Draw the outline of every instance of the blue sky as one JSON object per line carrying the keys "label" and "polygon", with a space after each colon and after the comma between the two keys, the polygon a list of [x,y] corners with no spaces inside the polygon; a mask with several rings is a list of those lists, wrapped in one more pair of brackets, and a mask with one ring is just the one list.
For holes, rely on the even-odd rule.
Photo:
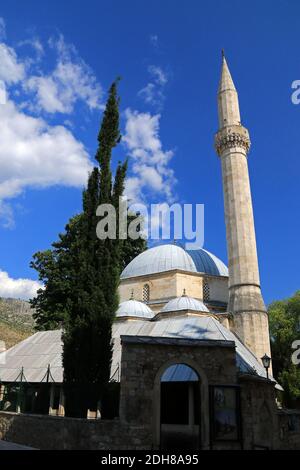
{"label": "blue sky", "polygon": [[[205,203],[205,247],[226,262],[226,248],[220,163],[213,149],[213,137],[217,127],[216,93],[220,72],[220,51],[223,47],[239,96],[243,124],[250,130],[252,145],[249,160],[262,287],[266,302],[291,295],[300,285],[299,273],[300,251],[299,245],[300,105],[291,103],[292,81],[300,79],[300,3],[296,1],[163,1],[55,1],[48,2],[11,0],[0,6],[0,77],[5,83],[8,101],[0,106],[0,295],[27,296],[35,287],[36,274],[28,267],[33,252],[48,248],[68,219],[81,208],[81,189],[92,163],[96,147],[96,138],[107,89],[116,76],[121,75],[120,92],[124,141],[114,156],[114,162],[131,155],[128,191],[138,199],[153,202],[173,200],[184,203]],[[144,162],[136,158],[142,151]]]}

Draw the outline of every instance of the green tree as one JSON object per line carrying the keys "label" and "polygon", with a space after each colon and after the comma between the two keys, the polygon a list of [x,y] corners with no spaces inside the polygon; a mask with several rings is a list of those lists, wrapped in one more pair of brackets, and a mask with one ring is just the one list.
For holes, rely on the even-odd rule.
{"label": "green tree", "polygon": [[99,146],[95,157],[100,166],[94,168],[89,177],[87,187],[83,194],[83,212],[70,220],[64,233],[59,235],[59,240],[52,245],[52,249],[36,253],[33,258],[31,265],[38,273],[45,286],[31,302],[36,311],[35,316],[38,329],[54,328],[62,321],[64,326],[63,339],[63,358],[66,399],[66,414],[74,416],[86,416],[86,410],[95,408],[96,403],[103,394],[110,377],[110,368],[112,352],[111,337],[112,324],[118,304],[118,287],[120,271],[130,258],[146,248],[145,240],[99,240],[96,234],[96,226],[100,219],[96,215],[96,210],[99,204],[107,203],[112,204],[118,209],[119,199],[123,193],[128,161],[118,164],[114,179],[111,169],[112,150],[120,142],[119,119],[119,99],[117,93],[117,81],[111,87],[98,138]]}
{"label": "green tree", "polygon": [[284,389],[284,404],[289,407],[300,405],[300,365],[293,364],[291,357],[293,352],[292,345],[295,340],[300,340],[300,291],[297,291],[292,297],[271,303],[268,309],[270,330],[273,369],[274,375]]}
{"label": "green tree", "polygon": [[[40,251],[34,254],[30,266],[38,272],[39,279],[43,284],[43,288],[38,290],[36,297],[30,300],[31,306],[34,310],[33,316],[35,320],[35,328],[37,331],[52,330],[60,327],[64,322],[68,310],[71,303],[76,301],[75,294],[72,289],[74,278],[77,268],[76,256],[74,252],[79,229],[79,224],[82,214],[72,217],[65,228],[65,232],[59,235],[58,241],[52,244],[52,248],[44,251]],[[144,238],[139,237],[136,241],[129,238],[121,241],[120,272],[129,264],[131,260],[147,249],[147,244]],[[138,215],[129,212],[128,217],[128,224]]]}
{"label": "green tree", "polygon": [[118,295],[117,290],[119,279],[120,268],[119,264],[121,255],[120,242],[118,238],[101,240],[97,237],[96,228],[99,221],[96,212],[99,204],[112,204],[114,200],[118,201],[123,194],[127,163],[119,164],[116,173],[115,183],[112,182],[111,162],[112,150],[120,141],[119,120],[119,102],[116,83],[111,86],[98,138],[99,145],[96,157],[100,167],[95,167],[89,177],[87,189],[83,193],[83,212],[80,222],[80,236],[75,247],[77,273],[76,271],[74,287],[76,291],[77,300],[71,304],[64,323],[63,344],[63,355],[64,377],[66,396],[66,409],[67,415],[78,416],[86,416],[86,409],[95,409],[97,402],[104,392],[105,386],[109,383],[112,352],[111,332],[114,315],[118,305]]}
{"label": "green tree", "polygon": [[[73,284],[78,277],[78,272],[82,267],[78,260],[78,240],[84,235],[81,242],[89,232],[88,240],[97,245],[95,226],[97,220],[95,211],[99,203],[112,203],[118,212],[119,204],[119,197],[123,192],[127,168],[127,161],[123,164],[119,163],[116,170],[115,179],[113,185],[111,167],[111,151],[120,141],[121,137],[119,129],[119,99],[117,95],[117,83],[114,83],[111,88],[101,127],[98,136],[99,145],[96,155],[100,168],[95,168],[90,176],[88,190],[84,192],[83,197],[84,212],[70,219],[65,228],[65,232],[59,235],[59,240],[53,243],[51,249],[35,253],[30,266],[38,272],[40,281],[42,281],[44,288],[39,290],[36,297],[30,300],[31,305],[35,310],[34,316],[37,330],[46,330],[58,328],[65,320],[71,305],[76,304],[77,299]],[[107,241],[105,245],[111,264],[118,265],[118,272],[122,271],[131,260],[147,248],[146,242],[142,237],[135,240],[129,238],[118,241],[118,253],[110,248],[116,245]],[[110,270],[105,258],[101,252],[97,253],[102,261],[99,270]],[[138,215],[131,212],[128,216],[128,224]],[[93,246],[90,255],[95,257]],[[85,249],[88,250],[87,239]],[[98,250],[102,251],[98,243]]]}
{"label": "green tree", "polygon": [[33,260],[30,264],[31,268],[35,269],[38,273],[39,279],[43,283],[44,287],[38,290],[36,297],[30,300],[31,307],[34,309],[33,317],[36,324],[35,326],[36,330],[49,330],[57,328],[65,321],[66,316],[69,306],[74,300],[74,293],[72,290],[73,272],[77,269],[72,258],[74,244],[79,235],[79,223],[82,216],[78,215],[70,219],[69,223],[65,226],[65,232],[59,235],[59,241],[52,243],[52,248],[47,250],[38,252],[33,255]]}

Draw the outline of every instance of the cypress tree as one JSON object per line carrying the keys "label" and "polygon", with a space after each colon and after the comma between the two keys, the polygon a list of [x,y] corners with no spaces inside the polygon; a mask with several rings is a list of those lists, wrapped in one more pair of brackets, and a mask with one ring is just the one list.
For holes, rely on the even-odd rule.
{"label": "cypress tree", "polygon": [[119,99],[117,95],[117,86],[116,81],[111,87],[98,138],[99,145],[96,156],[100,168],[94,168],[89,178],[87,187],[83,195],[83,212],[81,220],[80,236],[77,247],[77,272],[75,282],[77,294],[77,302],[73,304],[67,316],[63,338],[63,358],[65,387],[67,396],[66,405],[66,411],[69,415],[85,416],[88,408],[95,409],[96,403],[102,396],[109,381],[112,353],[111,330],[115,312],[119,302],[117,291],[120,271],[121,247],[118,237],[113,240],[109,239],[101,240],[97,238],[96,229],[99,219],[96,215],[96,211],[99,204],[116,203],[123,194],[127,163],[118,164],[114,186],[112,180],[111,163],[112,149],[120,142],[119,119]]}
{"label": "cypress tree", "polygon": [[[123,240],[99,240],[96,235],[96,226],[99,221],[95,211],[100,203],[111,203],[118,210],[119,200],[123,193],[128,161],[118,164],[113,182],[111,167],[112,150],[120,141],[121,137],[119,127],[119,99],[117,93],[117,81],[111,87],[98,138],[98,149],[95,157],[100,167],[95,167],[89,176],[87,188],[83,193],[83,212],[70,219],[63,234],[59,234],[59,240],[52,244],[52,249],[36,253],[30,266],[38,271],[40,280],[46,285],[30,303],[36,309],[35,314],[37,329],[53,329],[63,323],[63,350],[64,382],[66,397],[66,415],[86,417],[86,410],[95,408],[97,401],[102,397],[109,379],[112,353],[111,330],[115,312],[118,306],[117,290],[120,272],[133,258],[146,249],[146,243],[143,239],[133,240],[129,239]],[[128,223],[135,215],[130,214]]]}

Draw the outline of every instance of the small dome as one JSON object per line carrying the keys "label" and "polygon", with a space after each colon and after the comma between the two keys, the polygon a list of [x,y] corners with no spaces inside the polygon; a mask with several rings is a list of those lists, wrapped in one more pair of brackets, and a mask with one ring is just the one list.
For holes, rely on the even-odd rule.
{"label": "small dome", "polygon": [[186,250],[193,260],[197,270],[197,272],[204,273],[211,275],[218,276],[224,276],[228,277],[228,269],[226,265],[218,258],[214,255],[208,251],[202,248],[195,250]]}
{"label": "small dome", "polygon": [[178,269],[184,270],[190,272],[197,272],[197,270],[194,262],[190,255],[182,248],[176,245],[167,244],[151,248],[145,251],[132,260],[123,271],[121,275],[121,279],[138,276],[145,275]]}
{"label": "small dome", "polygon": [[117,318],[128,317],[134,317],[144,319],[151,319],[154,317],[154,313],[152,311],[145,303],[131,299],[130,300],[120,303],[118,310],[116,312],[116,316]]}
{"label": "small dome", "polygon": [[163,313],[179,311],[184,310],[190,310],[204,312],[210,312],[207,308],[204,304],[204,303],[194,298],[184,295],[171,300],[162,308],[161,312]]}

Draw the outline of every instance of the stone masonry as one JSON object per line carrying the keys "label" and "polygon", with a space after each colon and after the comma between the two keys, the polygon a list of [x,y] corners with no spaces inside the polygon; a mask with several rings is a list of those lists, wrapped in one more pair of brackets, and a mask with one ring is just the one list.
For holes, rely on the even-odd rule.
{"label": "stone masonry", "polygon": [[228,311],[232,313],[234,321],[233,329],[247,346],[260,358],[266,353],[270,356],[270,349],[267,312],[261,294],[254,222],[247,158],[247,154],[250,147],[250,140],[248,132],[241,124],[238,96],[224,56],[223,57],[222,71],[218,95],[219,129],[215,137],[215,148],[221,159],[226,229],[229,275],[229,298]]}

